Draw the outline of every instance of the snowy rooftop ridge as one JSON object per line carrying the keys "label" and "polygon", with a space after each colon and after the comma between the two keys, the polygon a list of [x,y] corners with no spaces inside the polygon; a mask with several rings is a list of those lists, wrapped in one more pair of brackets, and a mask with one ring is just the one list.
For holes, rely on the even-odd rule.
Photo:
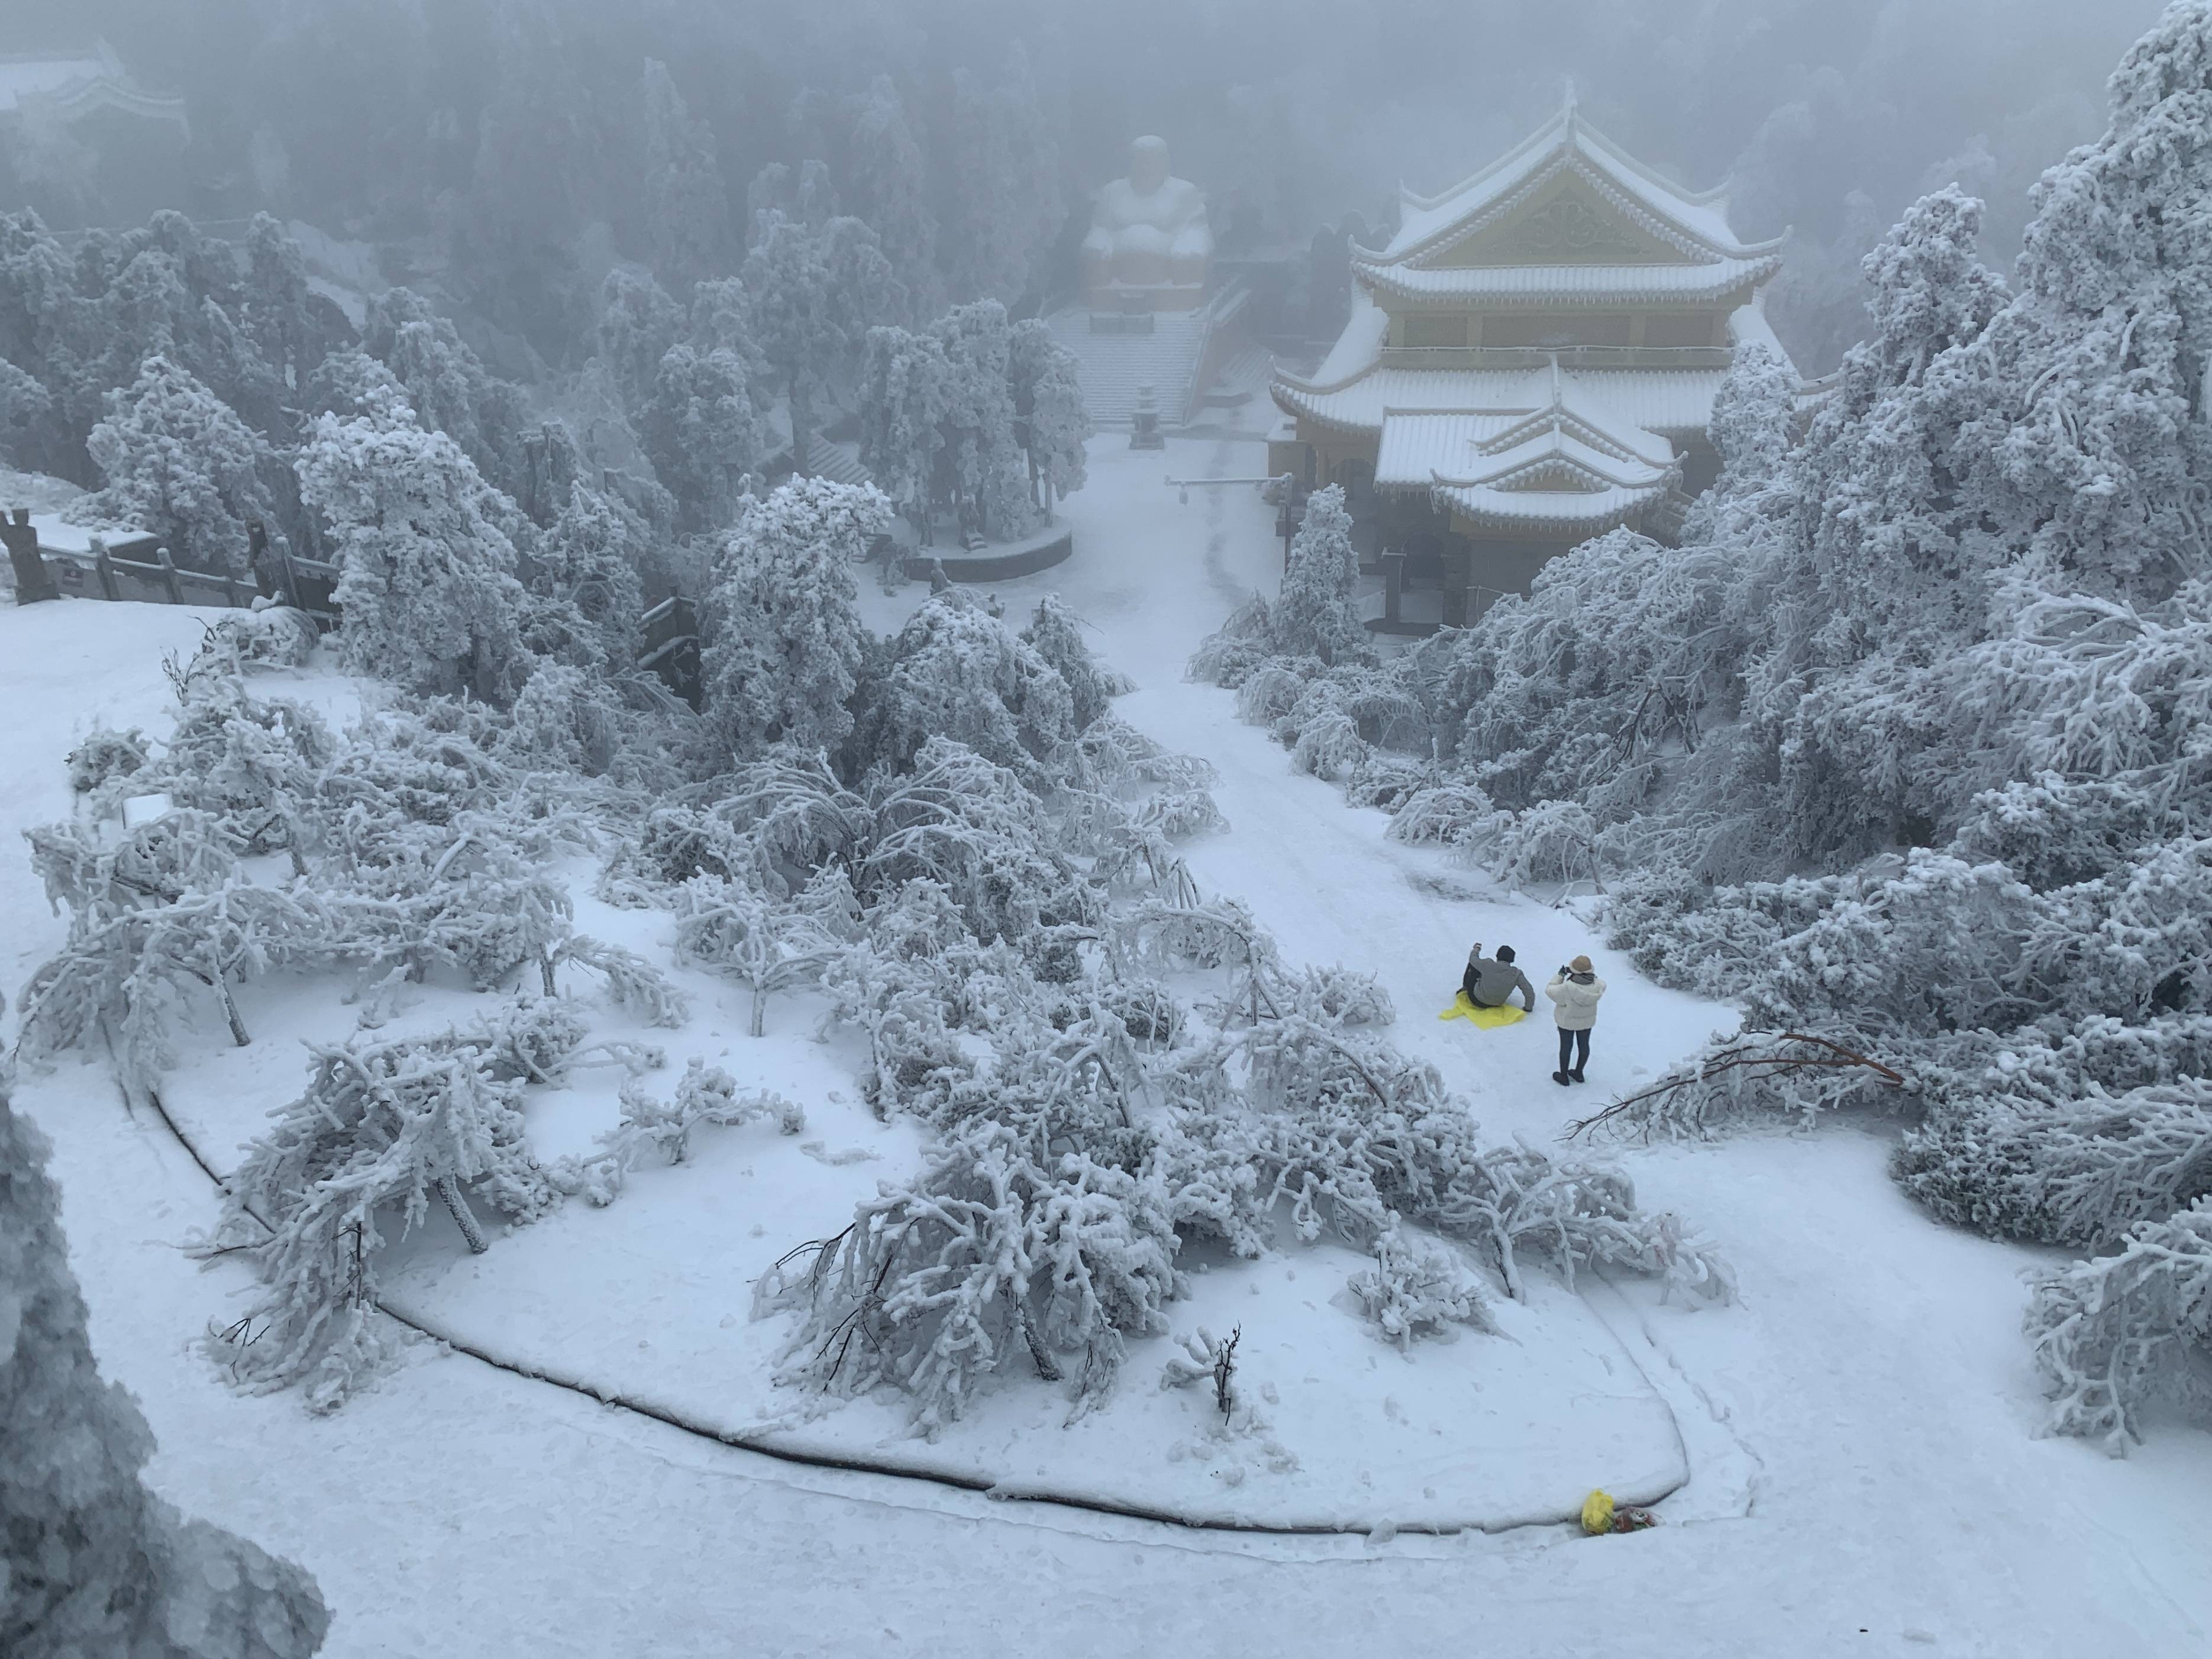
{"label": "snowy rooftop ridge", "polygon": [[111,46],[102,39],[76,50],[0,55],[0,119],[44,116],[64,121],[74,120],[105,106],[144,118],[186,124],[184,99],[148,92],[133,80]]}
{"label": "snowy rooftop ridge", "polygon": [[1647,230],[1696,262],[1757,258],[1779,252],[1787,236],[1747,244],[1739,239],[1727,220],[1728,181],[1704,191],[1688,191],[1663,178],[1589,125],[1580,114],[1571,94],[1559,112],[1505,155],[1436,196],[1423,197],[1401,188],[1401,228],[1373,264],[1396,264],[1442,252],[1504,216],[1542,186],[1568,170]]}
{"label": "snowy rooftop ridge", "polygon": [[1425,269],[1407,264],[1354,260],[1354,275],[1370,289],[1407,301],[1480,300],[1498,304],[1536,304],[1550,309],[1643,300],[1676,301],[1717,301],[1738,290],[1766,281],[1778,271],[1784,260],[1778,252],[1753,258],[1729,258],[1698,264],[1644,265],[1527,265]]}

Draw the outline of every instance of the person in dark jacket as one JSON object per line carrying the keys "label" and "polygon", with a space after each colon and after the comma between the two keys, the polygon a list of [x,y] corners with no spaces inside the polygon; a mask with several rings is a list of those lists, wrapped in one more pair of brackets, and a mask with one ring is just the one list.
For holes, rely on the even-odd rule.
{"label": "person in dark jacket", "polygon": [[1534,1012],[1535,991],[1524,973],[1514,965],[1516,955],[1511,946],[1500,946],[1494,959],[1484,957],[1479,941],[1471,951],[1461,988],[1470,1003],[1480,1008],[1504,1007],[1516,991],[1523,997],[1525,1012]]}

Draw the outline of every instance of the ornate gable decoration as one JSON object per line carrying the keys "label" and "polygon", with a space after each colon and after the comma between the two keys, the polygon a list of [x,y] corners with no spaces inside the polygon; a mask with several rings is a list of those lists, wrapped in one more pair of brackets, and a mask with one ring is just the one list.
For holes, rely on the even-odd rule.
{"label": "ornate gable decoration", "polygon": [[1417,256],[1408,263],[1417,269],[1439,270],[1511,266],[1686,264],[1694,261],[1682,248],[1642,228],[1616,207],[1569,173],[1553,177],[1551,189],[1532,191],[1493,222],[1426,256]]}

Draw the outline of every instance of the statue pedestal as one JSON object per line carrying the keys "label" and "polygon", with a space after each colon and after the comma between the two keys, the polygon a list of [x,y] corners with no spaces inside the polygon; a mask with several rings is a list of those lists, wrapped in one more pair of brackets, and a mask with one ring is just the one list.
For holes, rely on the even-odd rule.
{"label": "statue pedestal", "polygon": [[1111,283],[1085,287],[1084,305],[1094,313],[1141,316],[1164,313],[1187,313],[1201,307],[1206,298],[1206,284],[1161,284],[1143,286]]}

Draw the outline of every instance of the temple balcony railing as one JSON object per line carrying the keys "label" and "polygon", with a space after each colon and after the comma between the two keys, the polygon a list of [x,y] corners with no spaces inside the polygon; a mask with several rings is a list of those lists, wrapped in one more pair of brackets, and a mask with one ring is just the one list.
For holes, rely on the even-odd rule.
{"label": "temple balcony railing", "polygon": [[1733,349],[1726,347],[1583,346],[1555,347],[1384,347],[1381,354],[1381,367],[1398,369],[1521,371],[1543,369],[1555,359],[1562,368],[1585,369],[1725,370],[1734,362]]}

